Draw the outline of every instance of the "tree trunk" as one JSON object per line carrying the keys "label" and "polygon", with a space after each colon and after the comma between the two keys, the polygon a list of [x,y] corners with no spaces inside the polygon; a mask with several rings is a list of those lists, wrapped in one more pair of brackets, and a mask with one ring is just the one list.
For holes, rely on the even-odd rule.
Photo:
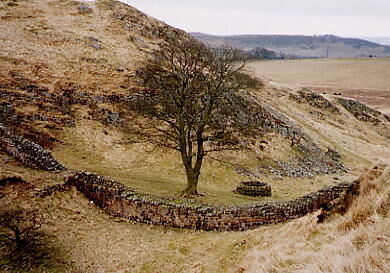
{"label": "tree trunk", "polygon": [[182,193],[189,196],[194,195],[198,195],[197,189],[200,173],[201,168],[204,155],[203,154],[203,141],[200,134],[197,141],[198,149],[196,159],[194,166],[193,167],[192,152],[192,143],[189,147],[187,152],[186,143],[190,143],[190,136],[188,140],[184,139],[181,146],[182,146],[181,153],[183,163],[185,168],[187,179],[187,184],[186,188]]}
{"label": "tree trunk", "polygon": [[193,169],[186,168],[187,181],[187,185],[186,188],[183,193],[184,193],[187,195],[198,195],[197,188],[200,173],[197,173],[192,170]]}

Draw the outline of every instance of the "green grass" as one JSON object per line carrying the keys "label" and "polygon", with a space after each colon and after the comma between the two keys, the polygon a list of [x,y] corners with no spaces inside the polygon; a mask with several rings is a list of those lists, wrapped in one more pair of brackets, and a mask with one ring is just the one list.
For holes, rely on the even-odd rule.
{"label": "green grass", "polygon": [[[108,130],[108,134],[102,133],[102,126],[97,122],[90,122],[78,126],[74,129],[65,129],[60,137],[67,143],[57,147],[53,152],[56,158],[67,167],[74,170],[82,170],[95,172],[121,182],[139,192],[165,197],[178,202],[183,199],[179,196],[186,185],[186,178],[179,154],[170,151],[152,150],[144,145],[136,144],[119,144],[121,139],[127,136],[114,130]],[[319,176],[315,178],[288,178],[280,180],[265,176],[259,179],[271,185],[273,194],[271,198],[258,198],[239,195],[233,192],[240,182],[251,179],[235,172],[232,164],[222,163],[225,159],[218,161],[205,159],[199,183],[199,192],[205,196],[197,197],[195,201],[200,203],[218,205],[238,205],[267,200],[286,200],[296,198],[319,189],[327,185],[333,185],[336,181],[329,176]],[[244,167],[250,168],[257,167],[260,163],[254,156],[239,154],[228,154],[226,161],[234,160]],[[339,180],[348,181],[354,179],[347,176]]]}

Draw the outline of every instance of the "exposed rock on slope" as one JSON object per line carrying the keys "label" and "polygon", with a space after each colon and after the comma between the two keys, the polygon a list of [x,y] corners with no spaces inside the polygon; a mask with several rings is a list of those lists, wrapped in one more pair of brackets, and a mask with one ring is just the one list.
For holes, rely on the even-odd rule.
{"label": "exposed rock on slope", "polygon": [[20,161],[25,165],[31,167],[41,169],[48,171],[62,171],[67,169],[59,163],[51,154],[51,153],[44,149],[39,145],[33,142],[29,141],[22,137],[14,134],[0,123],[0,149],[11,155],[15,158]]}
{"label": "exposed rock on slope", "polygon": [[374,125],[374,127],[378,133],[390,139],[390,116],[382,113],[363,104],[355,100],[343,98],[339,98],[338,101],[341,105],[357,119],[360,121],[370,123]]}
{"label": "exposed rock on slope", "polygon": [[338,108],[332,103],[321,95],[309,89],[302,89],[298,91],[297,90],[297,95],[293,94],[290,95],[291,98],[299,103],[305,102],[316,108],[331,112],[332,113],[336,113],[336,114],[340,112]]}
{"label": "exposed rock on slope", "polygon": [[390,122],[390,116],[389,116],[369,107],[355,100],[347,99],[343,98],[339,98],[338,100],[341,105],[355,116],[358,120],[366,122],[371,122],[375,124]]}

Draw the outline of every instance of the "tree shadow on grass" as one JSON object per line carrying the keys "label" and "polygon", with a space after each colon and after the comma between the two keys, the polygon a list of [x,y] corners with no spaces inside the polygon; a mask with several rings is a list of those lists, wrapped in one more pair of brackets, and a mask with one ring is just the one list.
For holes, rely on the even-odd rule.
{"label": "tree shadow on grass", "polygon": [[28,241],[24,243],[22,247],[18,246],[15,242],[9,239],[4,236],[0,236],[0,271],[21,272],[45,272],[50,271],[57,272],[66,271],[69,267],[64,254],[60,246],[56,244],[56,237],[48,235],[41,232],[36,232]]}

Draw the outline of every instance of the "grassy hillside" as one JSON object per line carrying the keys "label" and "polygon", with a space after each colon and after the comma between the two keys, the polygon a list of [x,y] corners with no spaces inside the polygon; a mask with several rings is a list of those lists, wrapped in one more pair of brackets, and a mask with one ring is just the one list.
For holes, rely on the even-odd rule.
{"label": "grassy hillside", "polygon": [[163,35],[164,24],[148,17],[137,10],[118,2],[112,1],[99,1],[86,3],[91,9],[84,12],[78,1],[63,1],[17,1],[15,5],[9,5],[7,1],[2,1],[0,10],[2,30],[0,34],[1,45],[1,70],[2,86],[8,82],[12,83],[14,73],[18,73],[53,91],[73,84],[78,90],[89,91],[95,94],[123,93],[124,86],[132,86],[125,81],[131,81],[131,73],[134,69],[158,42],[158,38]]}
{"label": "grassy hillside", "polygon": [[[281,173],[279,163],[289,172],[312,162],[319,158],[313,149],[304,150],[291,144],[291,139],[272,128],[250,150],[243,152],[220,153],[206,160],[200,180],[200,192],[205,195],[189,201],[221,205],[246,204],[267,199],[240,196],[232,192],[242,180],[257,179],[269,183],[273,189],[273,197],[268,199],[288,200],[341,181],[352,181],[365,172],[363,194],[345,216],[338,215],[323,224],[317,224],[316,214],[286,223],[239,233],[199,232],[144,225],[108,216],[74,190],[58,193],[44,199],[34,197],[34,190],[24,191],[17,188],[0,186],[0,205],[5,208],[10,198],[13,203],[34,203],[43,211],[46,219],[43,228],[49,259],[34,265],[33,270],[59,272],[304,272],[354,272],[357,267],[364,268],[362,272],[381,272],[388,262],[389,198],[388,192],[389,170],[385,165],[390,163],[389,120],[382,116],[376,117],[369,109],[367,115],[376,122],[359,120],[354,113],[343,107],[334,95],[314,96],[310,90],[302,95],[299,90],[286,86],[268,84],[249,93],[268,116],[276,115],[280,124],[284,118],[290,128],[297,128],[305,134],[305,144],[325,152],[330,149],[337,152],[348,171],[316,175],[310,169],[303,178]],[[111,177],[141,192],[153,194],[176,201],[183,201],[180,193],[185,183],[184,171],[178,154],[141,143],[127,130],[131,121],[126,103],[127,96],[140,90],[136,71],[159,44],[175,33],[188,35],[120,2],[108,0],[89,2],[66,0],[0,1],[0,121],[16,132],[52,151],[55,157],[70,170],[87,170]],[[37,189],[63,182],[63,176],[27,168],[0,151],[0,179],[15,176],[20,177]],[[0,254],[0,270],[6,271],[14,268],[4,255],[6,248],[2,244]],[[384,164],[367,173],[368,169],[379,162]],[[328,264],[332,258],[338,258],[335,265]],[[299,253],[292,253],[290,249],[300,249]]]}

